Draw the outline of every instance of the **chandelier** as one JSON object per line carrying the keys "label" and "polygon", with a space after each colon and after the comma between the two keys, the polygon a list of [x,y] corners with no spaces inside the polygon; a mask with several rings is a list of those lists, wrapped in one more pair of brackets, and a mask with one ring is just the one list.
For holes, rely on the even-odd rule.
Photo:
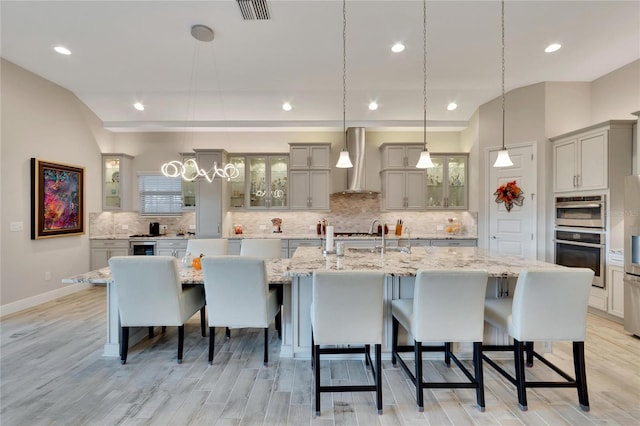
{"label": "chandelier", "polygon": [[[175,160],[164,163],[161,167],[162,174],[167,177],[180,177],[185,181],[193,181],[199,177],[202,177],[210,183],[217,177],[225,179],[228,181],[239,176],[239,171],[235,165],[231,163],[224,164],[220,168],[215,161],[209,170],[204,169],[199,166],[194,158],[190,158],[183,161]],[[211,42],[214,38],[214,33],[212,29],[204,25],[199,24],[191,26],[191,35],[196,41],[196,46],[192,63],[189,97],[187,107],[187,117],[188,119],[191,102],[191,98],[194,91],[194,77],[196,65],[198,62],[198,53],[197,42]]]}

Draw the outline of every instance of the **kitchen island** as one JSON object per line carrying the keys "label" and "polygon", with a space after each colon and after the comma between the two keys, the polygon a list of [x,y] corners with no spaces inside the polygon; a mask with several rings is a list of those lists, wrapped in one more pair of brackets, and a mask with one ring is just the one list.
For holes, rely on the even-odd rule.
{"label": "kitchen island", "polygon": [[[269,260],[268,265],[269,282],[283,286],[283,304],[281,357],[310,357],[310,330],[309,309],[311,302],[311,286],[313,270],[381,270],[387,275],[384,299],[384,352],[390,351],[391,326],[390,305],[392,299],[412,297],[416,272],[421,269],[486,269],[490,275],[486,297],[502,297],[512,293],[518,274],[522,268],[563,268],[550,263],[509,256],[498,256],[485,250],[473,247],[415,247],[409,252],[389,251],[384,254],[370,252],[361,248],[346,249],[344,257],[325,253],[318,247],[298,247],[291,259]],[[80,283],[107,284],[108,321],[107,340],[104,350],[104,356],[119,356],[120,329],[117,300],[109,268],[101,269],[64,279],[63,283]],[[180,268],[181,281],[185,285],[197,285],[203,283],[201,272],[190,268]],[[486,325],[484,338],[487,343],[505,343],[507,337]]]}

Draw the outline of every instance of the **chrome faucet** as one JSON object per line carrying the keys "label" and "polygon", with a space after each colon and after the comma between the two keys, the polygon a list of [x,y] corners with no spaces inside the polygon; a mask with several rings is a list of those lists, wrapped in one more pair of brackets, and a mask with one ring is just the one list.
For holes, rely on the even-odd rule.
{"label": "chrome faucet", "polygon": [[385,253],[386,244],[385,239],[384,226],[380,219],[374,219],[371,224],[369,232],[369,234],[373,234],[374,232],[374,227],[377,221],[381,228],[381,254]]}

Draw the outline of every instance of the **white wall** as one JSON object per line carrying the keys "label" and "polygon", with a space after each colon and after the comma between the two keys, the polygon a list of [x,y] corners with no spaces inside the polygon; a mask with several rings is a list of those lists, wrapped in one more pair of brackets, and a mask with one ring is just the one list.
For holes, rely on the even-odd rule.
{"label": "white wall", "polygon": [[593,123],[591,121],[591,84],[587,82],[546,82],[546,89],[545,105],[546,117],[545,127],[547,139],[553,137],[585,127]]}
{"label": "white wall", "polygon": [[640,109],[640,59],[601,77],[595,80],[591,84],[591,96],[592,100],[591,117],[591,124],[595,124],[612,119],[634,119],[638,118],[632,114]]}
{"label": "white wall", "polygon": [[[0,304],[4,307],[13,302],[62,289],[61,278],[88,271],[89,265],[89,248],[88,229],[86,235],[34,240],[30,239],[30,157],[85,167],[85,210],[100,210],[101,200],[101,169],[100,152],[97,142],[101,137],[108,141],[108,133],[101,128],[101,123],[72,93],[9,62],[1,60],[1,122],[1,206],[0,229],[1,248],[0,269]],[[23,222],[24,230],[20,232],[8,232],[11,222]],[[51,280],[45,281],[45,272],[51,272]],[[85,212],[85,225],[89,217]]]}

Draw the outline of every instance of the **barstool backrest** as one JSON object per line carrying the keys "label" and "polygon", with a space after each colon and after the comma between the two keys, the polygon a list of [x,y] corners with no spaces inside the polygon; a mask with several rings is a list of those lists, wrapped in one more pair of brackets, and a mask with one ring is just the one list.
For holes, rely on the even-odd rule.
{"label": "barstool backrest", "polygon": [[514,293],[512,309],[512,316],[509,322],[509,334],[520,341],[553,340],[584,341],[586,329],[586,319],[589,295],[594,274],[593,270],[586,268],[575,268],[557,269],[550,269],[522,270],[519,275]]}
{"label": "barstool backrest", "polygon": [[209,256],[228,255],[228,240],[219,238],[217,239],[210,238],[212,239],[188,239],[186,251],[191,253],[192,257],[198,257],[201,253],[205,256]]}
{"label": "barstool backrest", "polygon": [[241,243],[241,247],[240,256],[250,256],[261,257],[267,259],[277,259],[282,257],[282,246],[281,239],[277,238],[267,239],[254,239],[244,238]]}
{"label": "barstool backrest", "polygon": [[315,343],[320,345],[329,344],[377,344],[382,343],[383,320],[383,300],[385,276],[383,272],[369,271],[321,271],[313,273],[313,300],[311,313]]}
{"label": "barstool backrest", "polygon": [[422,270],[417,273],[414,292],[413,319],[411,333],[416,341],[425,342],[479,342],[483,341],[484,321],[484,305],[488,275],[487,271],[479,270],[453,270],[431,271]]}

